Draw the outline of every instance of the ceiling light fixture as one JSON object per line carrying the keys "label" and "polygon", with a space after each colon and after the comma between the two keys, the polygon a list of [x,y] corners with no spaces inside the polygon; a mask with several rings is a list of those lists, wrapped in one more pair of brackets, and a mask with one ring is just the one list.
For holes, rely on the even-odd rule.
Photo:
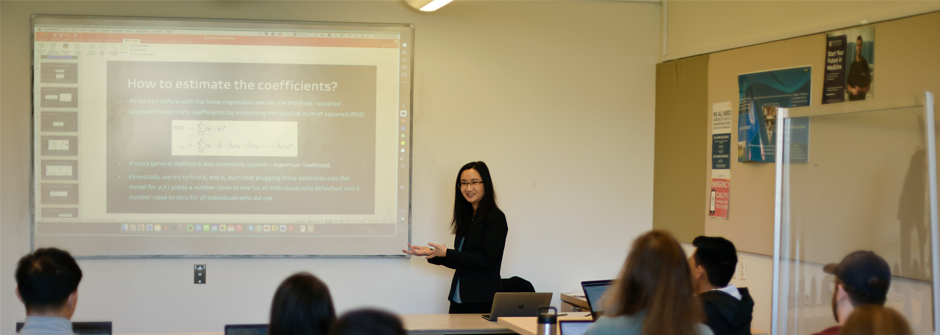
{"label": "ceiling light fixture", "polygon": [[446,5],[453,0],[404,0],[408,5],[412,7],[421,11],[428,12],[434,11]]}

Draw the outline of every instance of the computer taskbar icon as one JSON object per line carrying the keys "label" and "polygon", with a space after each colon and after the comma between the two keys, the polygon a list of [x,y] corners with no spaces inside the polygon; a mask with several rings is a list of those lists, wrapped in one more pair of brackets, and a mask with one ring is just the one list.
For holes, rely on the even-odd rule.
{"label": "computer taskbar icon", "polygon": [[119,224],[120,232],[148,232],[152,233],[163,232],[221,232],[238,233],[262,233],[266,232],[281,233],[316,233],[315,225],[309,224],[219,224],[214,225],[210,224],[143,224],[123,223]]}

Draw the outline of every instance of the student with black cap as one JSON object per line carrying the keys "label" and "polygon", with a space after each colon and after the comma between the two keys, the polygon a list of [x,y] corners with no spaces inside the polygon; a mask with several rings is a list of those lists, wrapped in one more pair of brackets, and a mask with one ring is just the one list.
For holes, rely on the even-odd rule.
{"label": "student with black cap", "polygon": [[884,305],[887,293],[890,286],[891,274],[888,263],[881,257],[870,251],[856,251],[846,256],[839,264],[832,263],[825,266],[824,272],[835,275],[835,281],[831,289],[833,294],[832,303],[833,315],[838,324],[813,335],[837,335],[839,331],[855,308],[864,305]]}

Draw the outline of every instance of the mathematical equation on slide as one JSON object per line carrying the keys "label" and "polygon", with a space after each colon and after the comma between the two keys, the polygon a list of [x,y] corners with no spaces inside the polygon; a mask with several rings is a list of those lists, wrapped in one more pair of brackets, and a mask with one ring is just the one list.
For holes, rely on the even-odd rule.
{"label": "mathematical equation on slide", "polygon": [[228,121],[206,120],[173,120],[171,126],[171,155],[176,156],[229,156],[252,157],[298,157],[298,122],[282,121]]}

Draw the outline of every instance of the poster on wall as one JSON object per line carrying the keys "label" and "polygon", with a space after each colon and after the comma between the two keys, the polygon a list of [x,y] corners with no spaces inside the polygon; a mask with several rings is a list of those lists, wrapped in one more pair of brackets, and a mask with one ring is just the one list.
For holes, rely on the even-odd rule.
{"label": "poster on wall", "polygon": [[711,187],[709,199],[709,207],[708,212],[710,217],[728,218],[728,214],[730,193],[730,179],[712,178],[711,183]]}
{"label": "poster on wall", "polygon": [[874,26],[857,28],[827,33],[826,48],[826,65],[823,86],[823,104],[872,99],[874,95],[873,88],[874,60]]}
{"label": "poster on wall", "polygon": [[803,163],[808,162],[809,154],[809,142],[810,130],[809,117],[794,118],[789,118],[789,128],[782,124],[781,127],[786,127],[786,131],[787,133],[785,138],[789,138],[789,143],[787,149],[789,160],[785,163]]}
{"label": "poster on wall", "polygon": [[728,211],[730,203],[730,181],[731,151],[732,114],[731,101],[712,104],[712,138],[711,175],[710,192],[708,206],[708,217],[728,218]]}
{"label": "poster on wall", "polygon": [[711,158],[712,178],[717,178],[730,179],[731,149],[731,132],[733,128],[731,102],[714,103],[712,109],[712,154]]}
{"label": "poster on wall", "polygon": [[739,75],[738,146],[738,162],[774,162],[775,158],[777,127],[777,108],[783,108],[808,106],[811,92],[811,66],[792,68],[745,74]]}

